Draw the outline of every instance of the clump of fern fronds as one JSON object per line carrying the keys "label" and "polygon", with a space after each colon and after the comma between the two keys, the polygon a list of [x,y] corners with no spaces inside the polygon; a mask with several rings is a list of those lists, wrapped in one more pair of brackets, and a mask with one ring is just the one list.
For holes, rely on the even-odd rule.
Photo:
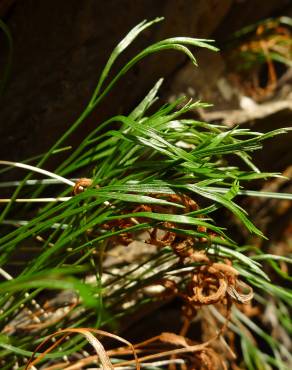
{"label": "clump of fern fronds", "polygon": [[[263,237],[262,233],[252,222],[245,211],[234,200],[241,195],[282,197],[291,198],[288,194],[277,194],[250,192],[245,188],[250,181],[279,175],[261,172],[251,161],[252,152],[261,148],[263,141],[287,130],[283,129],[263,134],[238,127],[230,130],[221,125],[209,124],[185,116],[207,103],[180,100],[153,110],[162,80],[158,81],[142,102],[129,115],[117,115],[98,125],[76,148],[71,149],[65,160],[52,172],[44,169],[48,159],[62,151],[72,132],[78,128],[123,75],[138,61],[150,54],[169,49],[182,51],[196,64],[190,47],[205,47],[216,51],[211,41],[181,37],[164,40],[147,47],[131,60],[109,81],[109,73],[114,62],[126,47],[145,29],[157,21],[139,24],[120,42],[111,55],[101,75],[91,99],[84,111],[52,148],[40,158],[39,162],[29,161],[23,164],[1,161],[6,168],[19,167],[29,173],[23,180],[0,184],[15,189],[10,198],[1,199],[5,203],[1,217],[3,231],[0,241],[0,270],[3,280],[0,284],[0,317],[2,333],[0,339],[1,369],[10,369],[16,364],[23,370],[27,360],[49,334],[51,340],[59,329],[73,328],[89,337],[87,328],[98,329],[102,328],[119,333],[125,323],[137,313],[156,303],[175,298],[181,301],[181,331],[175,335],[159,336],[155,340],[168,342],[168,362],[157,365],[163,368],[173,360],[201,369],[243,364],[248,369],[278,367],[283,369],[290,355],[281,342],[275,340],[255,324],[247,313],[247,307],[252,308],[252,298],[261,305],[268,296],[272,297],[282,318],[291,299],[289,290],[270,281],[259,260],[292,263],[289,257],[250,253],[253,247],[239,245],[220,224],[220,209],[228,209],[249,232]],[[88,364],[87,341],[79,336],[64,338],[39,358],[43,368],[53,368],[61,363],[65,370],[75,363]],[[192,340],[187,339],[192,319],[200,319],[204,334]],[[124,367],[123,348],[120,352],[113,349],[114,361]],[[267,353],[256,347],[256,338],[261,337],[269,349]],[[175,347],[179,345],[186,348],[180,351],[169,348],[169,343]],[[162,350],[159,345],[152,347],[153,355]],[[234,157],[238,158],[241,165],[232,165]],[[35,173],[43,174],[50,179],[40,179]],[[283,330],[290,329],[283,318]],[[101,344],[90,337],[97,347]],[[236,341],[241,343],[241,354]],[[102,350],[96,354],[108,355]],[[24,261],[22,255],[30,255]],[[92,363],[98,359],[93,355]]]}

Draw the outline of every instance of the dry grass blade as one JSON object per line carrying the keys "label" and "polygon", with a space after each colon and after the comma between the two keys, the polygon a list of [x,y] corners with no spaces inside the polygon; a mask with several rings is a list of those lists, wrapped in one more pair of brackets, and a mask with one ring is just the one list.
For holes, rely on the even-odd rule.
{"label": "dry grass blade", "polygon": [[[144,351],[146,346],[155,344],[155,342],[161,342],[166,344],[170,344],[172,346],[179,347],[181,348],[173,348],[169,350],[161,351],[161,348],[159,348],[159,352],[150,354],[139,358],[140,363],[145,361],[161,359],[174,356],[173,355],[185,354],[199,352],[206,350],[213,341],[218,338],[218,335],[215,336],[203,343],[199,344],[188,343],[188,341],[185,337],[172,333],[164,332],[157,336],[151,338],[147,340],[134,345],[135,350],[140,351],[138,350]],[[120,348],[106,352],[110,355],[117,355],[128,354],[125,352],[125,348]],[[126,366],[131,364],[135,361],[131,360],[122,362],[117,365],[120,366]]]}
{"label": "dry grass blade", "polygon": [[[114,365],[112,365],[114,369],[119,368],[127,368],[136,362],[136,369],[139,369],[139,362],[144,367],[154,365],[148,360],[155,360],[161,362],[165,361],[168,365],[176,361],[184,363],[184,359],[173,358],[173,355],[184,355],[192,353],[199,353],[203,351],[207,351],[211,343],[218,338],[219,334],[213,337],[209,340],[200,344],[194,344],[188,339],[180,335],[174,333],[164,332],[157,336],[155,336],[132,346],[128,341],[107,332],[105,335],[120,340],[122,339],[127,345],[127,347],[121,347],[106,351],[107,358],[114,356],[116,357],[127,356],[134,352],[135,359],[122,361]],[[46,370],[79,370],[88,365],[97,361],[100,355],[92,355],[70,364],[66,363],[58,363],[46,368]],[[162,350],[159,344],[159,342],[170,346],[168,350]],[[138,364],[136,354],[140,352],[141,356]],[[142,357],[143,353],[149,353],[149,351],[154,353],[147,354]],[[100,334],[105,332],[97,330]],[[88,330],[95,331],[94,329],[90,329]],[[178,348],[172,348],[174,347],[180,347]]]}
{"label": "dry grass blade", "polygon": [[[88,328],[67,328],[54,333],[46,338],[36,349],[33,356],[31,358],[25,368],[25,370],[32,369],[34,365],[40,361],[59,344],[63,341],[68,334],[76,333],[83,335],[94,348],[98,356],[94,359],[99,359],[101,363],[103,370],[113,370],[114,368],[111,362],[108,354],[104,348],[102,344],[92,333],[100,335],[109,337],[125,344],[130,348],[134,356],[134,360],[132,362],[136,362],[136,369],[140,370],[140,366],[138,358],[135,350],[132,344],[126,340],[116,335],[101,330]],[[35,355],[49,340],[58,335],[65,334],[57,341],[45,351],[33,359]],[[91,356],[90,355],[90,363],[94,357]]]}
{"label": "dry grass blade", "polygon": [[0,160],[0,165],[16,167],[28,170],[34,172],[42,174],[46,176],[57,180],[61,182],[70,186],[74,186],[75,184],[74,182],[54,173],[37,167],[22,163],[16,162],[6,161]]}

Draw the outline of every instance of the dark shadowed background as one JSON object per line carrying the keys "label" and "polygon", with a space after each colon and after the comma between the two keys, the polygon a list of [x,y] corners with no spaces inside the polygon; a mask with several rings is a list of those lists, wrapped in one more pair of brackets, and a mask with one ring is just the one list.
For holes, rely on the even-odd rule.
{"label": "dark shadowed background", "polygon": [[[106,1],[86,0],[81,2],[77,0],[64,1],[54,0],[41,1],[35,0],[12,1],[7,0],[0,3],[0,15],[9,27],[13,37],[14,49],[12,71],[7,89],[0,102],[0,158],[18,161],[46,151],[74,120],[79,115],[89,98],[97,80],[98,76],[112,49],[127,32],[141,20],[164,16],[166,20],[144,32],[118,61],[117,68],[128,58],[147,45],[157,40],[171,36],[186,36],[214,38],[218,44],[222,43],[235,31],[246,25],[267,17],[292,14],[292,3],[288,0],[144,0],[110,0]],[[183,88],[184,81],[191,81],[192,91],[201,91],[200,97],[206,99],[222,108],[234,108],[234,101],[226,104],[214,92],[213,86],[219,77],[225,73],[224,62],[218,53],[215,57],[210,51],[205,52],[198,58],[200,69],[189,68],[186,59],[178,53],[170,52],[152,57],[139,64],[124,77],[96,111],[70,140],[70,144],[78,143],[79,137],[110,116],[119,113],[127,113],[162,75],[166,78],[163,98],[168,98],[171,93],[187,92],[178,90]],[[285,109],[281,116],[269,121],[269,129],[291,123],[291,109]],[[0,35],[0,67],[4,66],[7,51],[4,36]],[[285,154],[287,139],[280,139],[279,149],[276,154],[282,161]],[[265,131],[265,123],[259,124]],[[287,159],[280,166],[285,167]]]}

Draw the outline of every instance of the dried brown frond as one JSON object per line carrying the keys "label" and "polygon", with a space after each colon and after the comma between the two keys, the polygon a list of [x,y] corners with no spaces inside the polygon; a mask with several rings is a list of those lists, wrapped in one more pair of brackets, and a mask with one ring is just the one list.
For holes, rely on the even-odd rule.
{"label": "dried brown frond", "polygon": [[[35,350],[34,354],[26,365],[25,370],[29,370],[42,359],[55,348],[65,339],[68,334],[70,335],[74,333],[83,335],[88,341],[96,351],[96,360],[98,359],[100,361],[101,365],[104,370],[113,370],[114,368],[110,360],[110,358],[103,346],[100,340],[97,339],[93,334],[93,333],[98,335],[112,338],[125,344],[131,350],[134,357],[134,362],[136,365],[136,369],[139,370],[140,366],[138,358],[135,350],[132,344],[123,338],[122,338],[117,335],[104,331],[96,329],[88,328],[70,328],[66,329],[63,329],[48,336]],[[60,335],[62,335],[60,339],[59,339],[48,348],[41,354],[34,358],[36,352],[39,352],[42,347],[46,345],[53,338]]]}

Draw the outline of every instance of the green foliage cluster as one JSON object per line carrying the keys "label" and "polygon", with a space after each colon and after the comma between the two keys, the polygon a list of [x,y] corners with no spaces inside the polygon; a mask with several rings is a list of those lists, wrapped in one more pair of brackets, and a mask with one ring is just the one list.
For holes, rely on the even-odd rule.
{"label": "green foliage cluster", "polygon": [[[241,275],[256,291],[255,299],[262,305],[272,296],[282,328],[291,334],[291,324],[287,319],[287,309],[292,297],[291,290],[273,283],[264,271],[262,263],[269,264],[285,280],[291,279],[279,268],[279,261],[292,262],[287,256],[268,255],[251,247],[238,245],[221,225],[214,222],[214,213],[226,208],[252,233],[263,236],[235,200],[240,195],[292,198],[287,194],[278,194],[250,192],[244,188],[252,181],[279,175],[261,172],[251,161],[252,152],[261,148],[264,140],[287,131],[282,129],[264,134],[237,127],[230,129],[220,125],[210,124],[186,117],[186,113],[208,104],[180,99],[154,110],[153,106],[162,80],[158,81],[141,103],[128,115],[115,116],[100,124],[73,150],[65,146],[70,136],[102,101],[122,76],[139,61],[149,55],[166,50],[176,50],[184,53],[197,65],[190,47],[201,47],[216,51],[212,41],[182,37],[166,39],[146,48],[123,66],[113,78],[109,79],[112,66],[120,55],[144,29],[161,20],[157,19],[151,22],[143,22],[134,28],[115,48],[102,72],[92,96],[84,111],[49,151],[37,159],[26,161],[41,169],[50,157],[69,150],[67,157],[53,173],[46,172],[53,180],[32,179],[34,172],[30,172],[21,182],[4,183],[0,186],[17,186],[8,204],[4,207],[0,218],[3,228],[0,240],[0,269],[3,280],[0,284],[0,323],[3,333],[0,337],[1,370],[11,369],[18,359],[20,369],[24,369],[23,358],[31,356],[34,349],[49,334],[63,327],[114,327],[121,317],[130,317],[134,309],[138,310],[152,299],[139,294],[136,306],[117,312],[116,307],[144,287],[166,275],[174,273],[181,267],[171,248],[165,247],[139,265],[117,274],[107,283],[103,282],[103,257],[111,237],[126,231],[146,230],[165,221],[174,222],[177,226],[176,232],[197,237],[205,237],[209,240],[205,245],[207,254],[218,259],[229,258]],[[230,327],[240,339],[244,364],[249,369],[285,368],[285,363],[290,356],[285,347],[235,308]],[[10,336],[4,331],[32,300],[43,300],[49,290],[73,290],[81,297],[81,301],[68,316],[34,333],[19,330]],[[199,210],[185,214],[181,214],[181,205],[154,196],[158,194],[177,194],[187,194],[203,205]],[[86,346],[86,341],[77,336],[67,341],[55,352],[48,354],[43,361],[51,361],[76,353]],[[150,204],[176,207],[178,213],[127,212],[128,205]],[[105,230],[102,225],[120,218],[143,217],[146,221],[122,230]],[[93,179],[93,185],[82,193],[72,196],[71,178],[82,175]],[[22,264],[18,257],[18,251],[34,245],[31,259]],[[263,340],[269,349],[266,353],[254,346],[249,332]],[[35,207],[34,199],[46,199],[49,193],[52,199],[43,206]],[[27,205],[19,206],[21,196],[28,200]],[[93,284],[86,281],[88,275],[96,276]],[[237,166],[231,164],[235,156],[242,164]],[[208,231],[214,231],[218,237],[210,239]],[[41,236],[43,243],[36,245],[35,238]],[[96,230],[95,237],[89,236],[88,230]],[[198,231],[197,226],[204,226],[207,232]],[[214,309],[214,314],[219,320],[221,314]],[[113,289],[118,283],[119,289]]]}

